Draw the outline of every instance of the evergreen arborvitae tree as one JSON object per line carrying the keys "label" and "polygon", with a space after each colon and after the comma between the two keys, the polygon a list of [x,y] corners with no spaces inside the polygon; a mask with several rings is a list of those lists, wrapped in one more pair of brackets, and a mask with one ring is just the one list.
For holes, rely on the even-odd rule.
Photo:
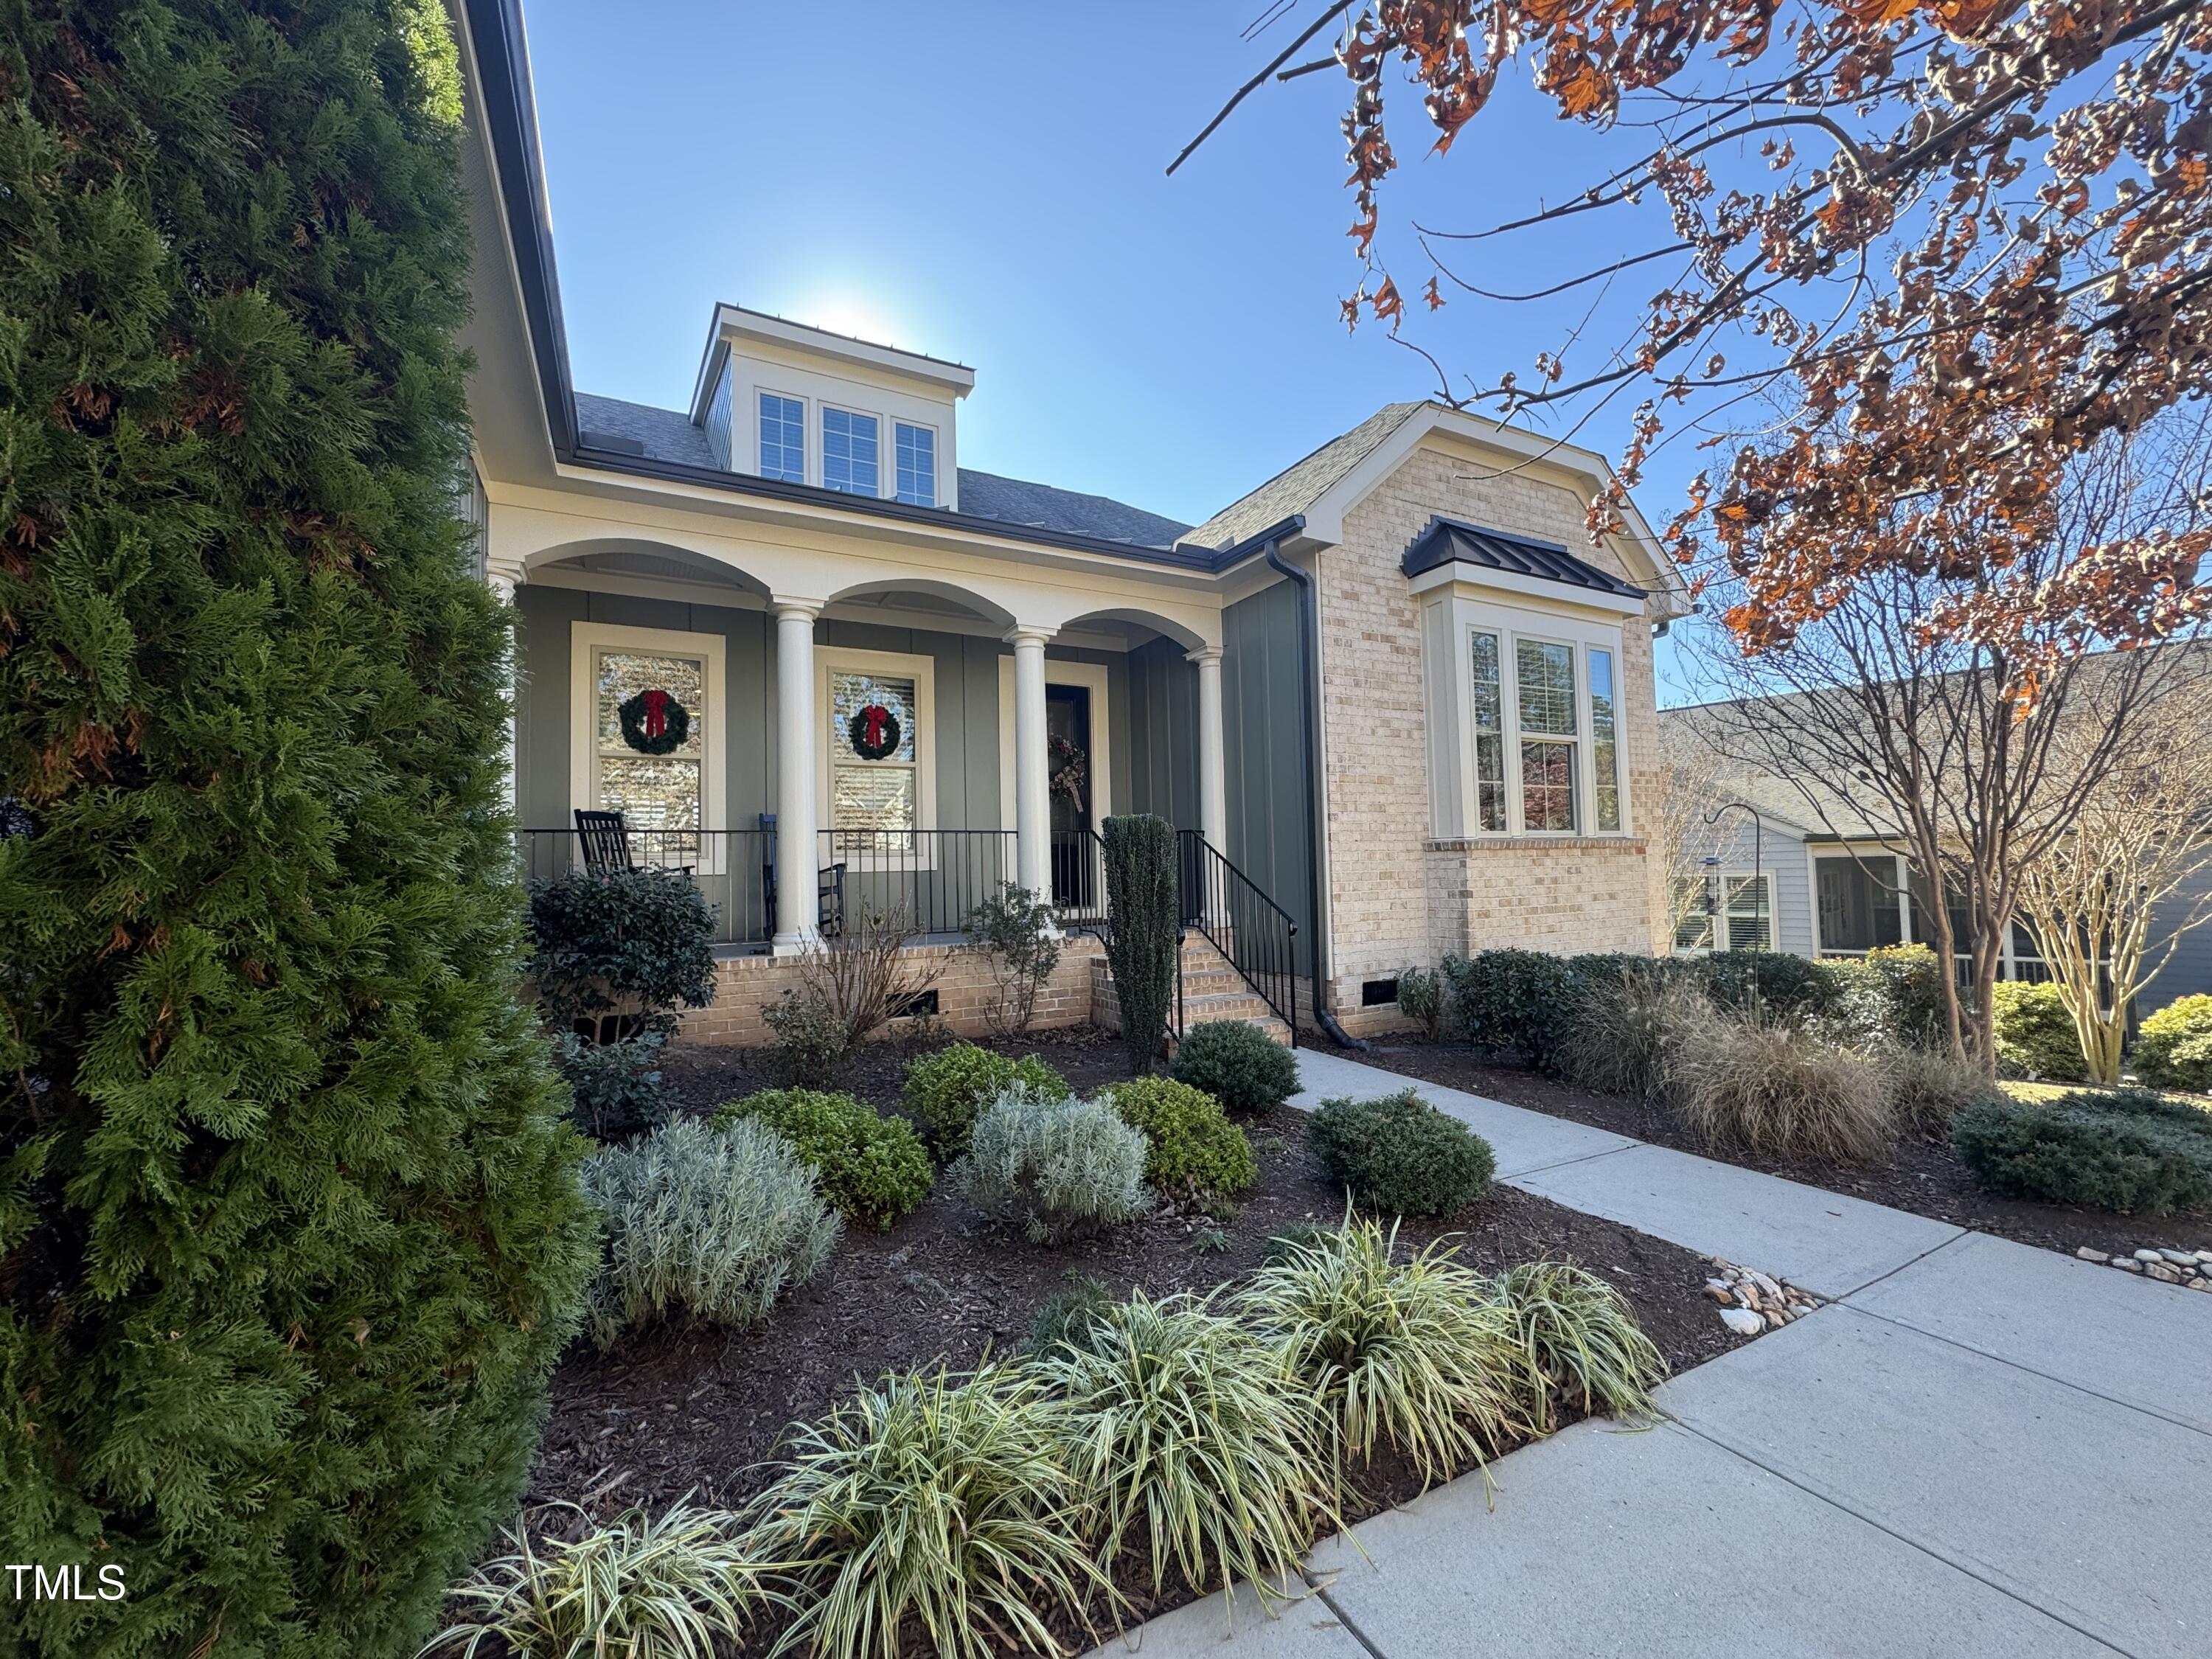
{"label": "evergreen arborvitae tree", "polygon": [[1172,1007],[1180,945],[1177,840],[1173,825],[1156,815],[1133,814],[1107,817],[1101,827],[1110,924],[1106,951],[1120,1015],[1124,1044],[1138,1076],[1146,1074],[1160,1050]]}
{"label": "evergreen arborvitae tree", "polygon": [[457,157],[459,76],[438,0],[0,0],[0,1562],[121,1569],[121,1602],[0,1598],[0,1651],[49,1656],[406,1655],[424,1636],[447,1582],[515,1502],[593,1246],[541,1037],[515,1004],[521,916],[500,798],[507,634],[455,510],[465,465],[465,362],[452,337],[465,311],[467,252]]}

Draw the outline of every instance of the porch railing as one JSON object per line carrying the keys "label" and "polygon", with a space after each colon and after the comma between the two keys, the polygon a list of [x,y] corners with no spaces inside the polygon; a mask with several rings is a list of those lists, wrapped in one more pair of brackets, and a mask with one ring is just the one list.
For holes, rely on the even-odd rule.
{"label": "porch railing", "polygon": [[845,914],[902,918],[910,935],[954,935],[964,933],[969,913],[1017,877],[1017,840],[1013,831],[995,830],[888,830],[840,829],[820,831],[820,862],[825,868],[842,864]]}
{"label": "porch railing", "polygon": [[1182,921],[1185,928],[1195,928],[1214,945],[1290,1030],[1295,1046],[1296,925],[1291,916],[1195,830],[1180,830],[1179,885]]}

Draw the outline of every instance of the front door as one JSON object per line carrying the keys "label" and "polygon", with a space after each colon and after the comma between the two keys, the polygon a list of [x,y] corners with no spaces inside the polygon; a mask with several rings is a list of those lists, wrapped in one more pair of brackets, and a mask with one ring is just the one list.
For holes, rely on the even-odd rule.
{"label": "front door", "polygon": [[1091,729],[1091,691],[1087,686],[1048,684],[1045,692],[1054,902],[1058,906],[1089,908],[1096,904],[1098,878],[1087,832],[1092,828]]}

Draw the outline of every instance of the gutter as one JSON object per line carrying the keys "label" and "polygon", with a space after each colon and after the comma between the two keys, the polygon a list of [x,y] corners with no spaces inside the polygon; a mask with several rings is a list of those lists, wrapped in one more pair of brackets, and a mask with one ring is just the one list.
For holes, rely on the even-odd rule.
{"label": "gutter", "polygon": [[[1281,557],[1279,544],[1284,537],[1304,529],[1304,515],[1294,515],[1250,540],[1262,553],[1267,564],[1294,585],[1297,592],[1300,642],[1300,735],[1306,805],[1305,830],[1309,884],[1310,1000],[1316,1024],[1340,1047],[1364,1051],[1370,1044],[1346,1033],[1326,1005],[1322,963],[1328,938],[1320,853],[1322,798],[1316,773],[1316,733],[1319,718],[1317,679],[1315,670],[1320,647],[1313,578]],[[1240,555],[1247,544],[1224,551]]]}

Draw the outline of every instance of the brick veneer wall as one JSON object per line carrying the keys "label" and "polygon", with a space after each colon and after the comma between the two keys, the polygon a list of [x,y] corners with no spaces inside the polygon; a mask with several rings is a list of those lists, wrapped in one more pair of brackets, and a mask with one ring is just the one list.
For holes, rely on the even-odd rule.
{"label": "brick veneer wall", "polygon": [[[714,1001],[708,1008],[684,1012],[678,1036],[684,1041],[711,1045],[762,1046],[773,1040],[760,1012],[796,981],[797,963],[790,958],[747,954],[724,957],[716,963]],[[995,996],[988,957],[965,945],[925,945],[908,947],[903,954],[920,973],[934,975],[930,984],[939,994],[939,1016],[955,1035],[974,1037],[989,1033],[986,1010]],[[1064,939],[1060,965],[1039,994],[1033,1024],[1039,1029],[1085,1024],[1092,1019],[1092,961],[1103,953],[1097,938],[1084,933]]]}
{"label": "brick veneer wall", "polygon": [[[1346,517],[1344,543],[1322,553],[1318,571],[1326,739],[1332,1000],[1340,1018],[1355,1032],[1399,1023],[1394,1009],[1360,1009],[1360,983],[1437,962],[1444,953],[1513,945],[1560,951],[1653,949],[1661,903],[1642,839],[1436,843],[1431,838],[1423,654],[1415,603],[1400,565],[1406,547],[1438,514],[1565,545],[1579,557],[1631,579],[1613,550],[1589,545],[1583,503],[1566,488],[1522,473],[1490,477],[1465,458],[1422,448]],[[1658,738],[1650,628],[1629,618],[1622,629],[1622,692],[1632,800],[1651,798]]]}

